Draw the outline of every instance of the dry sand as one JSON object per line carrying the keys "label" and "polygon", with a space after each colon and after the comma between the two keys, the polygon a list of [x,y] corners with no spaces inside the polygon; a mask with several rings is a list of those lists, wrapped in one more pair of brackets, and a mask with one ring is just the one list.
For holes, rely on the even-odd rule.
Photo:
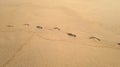
{"label": "dry sand", "polygon": [[0,67],[120,67],[120,45],[117,44],[120,43],[120,18],[119,20],[120,14],[120,4],[119,6],[120,1],[118,0],[18,0],[20,1],[14,0],[1,0],[0,3]]}

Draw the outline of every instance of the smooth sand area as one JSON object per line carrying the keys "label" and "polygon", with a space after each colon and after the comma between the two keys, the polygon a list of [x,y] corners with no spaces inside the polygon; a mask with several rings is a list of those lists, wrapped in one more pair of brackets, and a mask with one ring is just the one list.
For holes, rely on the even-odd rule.
{"label": "smooth sand area", "polygon": [[120,67],[120,18],[119,20],[120,14],[120,1],[118,0],[1,0],[0,3],[0,67]]}

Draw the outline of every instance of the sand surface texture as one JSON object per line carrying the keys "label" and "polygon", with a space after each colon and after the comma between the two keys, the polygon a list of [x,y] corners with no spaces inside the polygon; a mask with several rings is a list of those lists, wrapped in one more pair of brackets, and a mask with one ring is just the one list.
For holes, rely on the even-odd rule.
{"label": "sand surface texture", "polygon": [[118,0],[0,0],[0,67],[120,67],[120,18],[120,1]]}

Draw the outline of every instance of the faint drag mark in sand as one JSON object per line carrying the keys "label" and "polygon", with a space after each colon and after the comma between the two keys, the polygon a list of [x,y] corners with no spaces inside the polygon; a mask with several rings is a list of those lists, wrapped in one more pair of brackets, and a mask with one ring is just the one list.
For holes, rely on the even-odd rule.
{"label": "faint drag mark in sand", "polygon": [[10,62],[12,62],[17,55],[24,47],[24,45],[25,47],[30,40],[31,40],[35,33],[31,33],[33,34],[27,39],[29,40],[26,40],[23,44],[14,54],[11,58],[2,65],[2,67],[6,67]]}
{"label": "faint drag mark in sand", "polygon": [[44,39],[45,40],[54,41],[52,42],[57,41],[65,41],[63,42],[67,41],[63,39],[55,39],[47,38],[38,34],[39,33],[36,33],[36,37],[37,35],[38,37]]}

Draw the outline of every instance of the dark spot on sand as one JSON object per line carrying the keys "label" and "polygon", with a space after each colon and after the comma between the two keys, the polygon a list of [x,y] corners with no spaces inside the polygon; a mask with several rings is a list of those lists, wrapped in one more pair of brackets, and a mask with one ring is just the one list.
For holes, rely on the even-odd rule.
{"label": "dark spot on sand", "polygon": [[12,25],[7,25],[7,27],[15,27]]}
{"label": "dark spot on sand", "polygon": [[44,29],[43,28],[42,26],[36,26],[36,28],[40,29]]}
{"label": "dark spot on sand", "polygon": [[120,43],[116,43],[119,45],[120,45]]}
{"label": "dark spot on sand", "polygon": [[24,24],[25,26],[29,26],[31,24]]}
{"label": "dark spot on sand", "polygon": [[92,36],[88,38],[91,39],[95,39],[99,41],[100,41],[102,40],[96,37]]}
{"label": "dark spot on sand", "polygon": [[76,37],[76,35],[72,33],[67,33],[67,35],[72,37]]}
{"label": "dark spot on sand", "polygon": [[59,30],[60,32],[61,29],[57,27],[54,27],[55,30]]}

